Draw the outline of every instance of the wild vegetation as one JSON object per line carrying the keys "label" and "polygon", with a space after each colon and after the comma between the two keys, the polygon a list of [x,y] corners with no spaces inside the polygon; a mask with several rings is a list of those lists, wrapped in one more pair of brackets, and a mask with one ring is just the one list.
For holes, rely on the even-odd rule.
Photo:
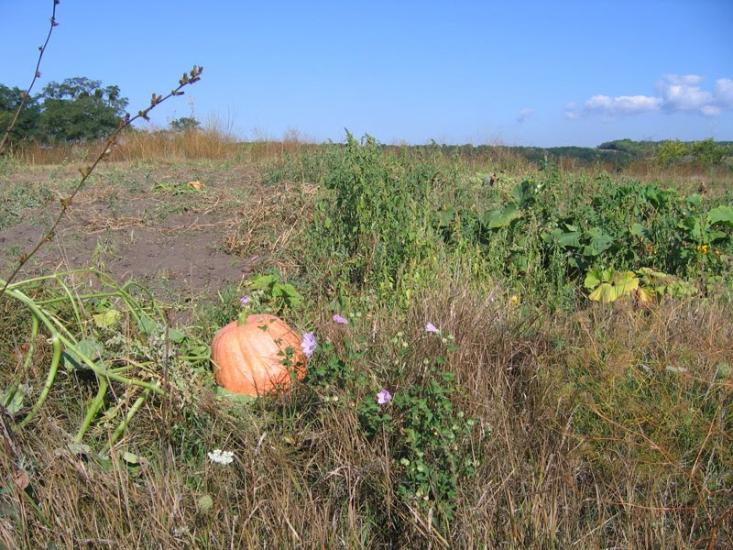
{"label": "wild vegetation", "polygon": [[[193,116],[172,120],[166,130],[140,131],[130,125],[199,79],[201,67],[184,74],[176,88],[130,117],[120,88],[79,76],[31,93],[56,22],[56,1],[30,86],[24,90],[0,85],[0,475],[0,548],[440,547],[451,548],[727,548],[733,546],[733,183],[732,143],[616,140],[596,147],[392,146],[347,134],[345,143],[303,144],[294,132],[282,141],[237,142],[220,124],[203,125]],[[255,398],[218,388],[212,371],[211,342],[219,328],[253,313],[273,313],[297,328],[302,350],[287,349],[278,367],[290,372],[290,389]]]}
{"label": "wild vegetation", "polygon": [[[489,149],[478,155],[439,146],[385,147],[368,137],[322,146],[293,143],[237,143],[188,127],[178,142],[147,136],[146,157],[123,157],[135,141],[124,141],[101,167],[83,202],[70,211],[69,232],[56,235],[60,245],[28,264],[0,301],[0,398],[4,407],[0,470],[0,542],[9,547],[63,546],[183,547],[607,547],[724,548],[732,544],[733,418],[733,196],[725,167],[690,177],[659,164],[650,178],[593,167],[569,169],[551,157],[536,164],[507,150]],[[255,399],[238,398],[216,387],[209,362],[209,345],[217,328],[249,312],[273,312],[318,340],[305,378],[288,393]],[[72,165],[32,166],[21,156],[1,161],[3,274],[22,250],[23,223],[41,225],[57,194],[69,188]],[[160,273],[142,274],[144,259],[125,267],[121,252],[135,249],[135,230],[152,241],[158,235],[184,259],[206,251],[188,244],[193,233],[203,234],[217,254],[245,267],[234,277],[221,265],[202,278],[220,282],[193,296],[182,286],[183,268],[159,285]],[[85,235],[98,244],[93,255],[76,254],[91,241],[74,239]]]}

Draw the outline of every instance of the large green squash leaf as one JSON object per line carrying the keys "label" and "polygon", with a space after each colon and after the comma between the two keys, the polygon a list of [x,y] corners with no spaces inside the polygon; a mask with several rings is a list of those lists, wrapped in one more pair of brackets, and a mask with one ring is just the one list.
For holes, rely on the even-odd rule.
{"label": "large green squash leaf", "polygon": [[708,223],[712,225],[718,223],[733,227],[733,207],[721,205],[709,211],[707,216],[708,218]]}
{"label": "large green squash leaf", "polygon": [[490,229],[496,229],[509,226],[514,221],[522,217],[523,215],[520,209],[515,204],[510,204],[503,208],[487,212],[484,216],[483,223]]}

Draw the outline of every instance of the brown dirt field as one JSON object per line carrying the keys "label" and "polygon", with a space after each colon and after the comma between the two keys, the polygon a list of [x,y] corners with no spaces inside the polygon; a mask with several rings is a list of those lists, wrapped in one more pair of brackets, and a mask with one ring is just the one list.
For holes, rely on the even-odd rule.
{"label": "brown dirt field", "polygon": [[[261,258],[261,254],[251,254],[236,240],[255,229],[247,227],[249,216],[262,218],[262,205],[273,192],[262,184],[258,171],[252,166],[219,163],[205,162],[140,164],[112,163],[100,167],[91,180],[89,187],[81,192],[53,240],[45,245],[21,272],[20,277],[45,272],[94,266],[102,269],[121,281],[133,278],[149,287],[159,299],[178,303],[190,303],[201,297],[213,297],[222,287],[239,284]],[[0,249],[0,278],[9,277],[21,253],[29,251],[41,237],[58,208],[57,198],[64,197],[79,178],[75,165],[13,169],[0,182]],[[199,192],[187,183],[198,180],[204,187]]]}

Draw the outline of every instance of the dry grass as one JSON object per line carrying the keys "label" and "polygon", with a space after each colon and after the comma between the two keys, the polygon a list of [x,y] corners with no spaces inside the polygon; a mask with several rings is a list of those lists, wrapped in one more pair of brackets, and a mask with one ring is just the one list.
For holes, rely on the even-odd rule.
{"label": "dry grass", "polygon": [[305,226],[303,220],[307,218],[314,205],[317,187],[307,184],[286,184],[281,187],[267,188],[260,184],[251,190],[253,200],[247,202],[234,216],[234,221],[225,233],[223,247],[227,253],[249,258],[264,259],[266,267],[277,267],[279,271],[285,275],[298,272],[299,260],[285,253],[291,243],[300,237]]}
{"label": "dry grass", "polygon": [[[158,131],[131,131],[123,134],[107,160],[127,162],[140,161],[146,162],[163,161],[211,160],[236,160],[256,163],[313,150],[320,146],[301,141],[295,136],[289,136],[282,140],[260,140],[249,142],[240,142],[230,132],[215,125],[206,128],[182,132]],[[33,143],[20,147],[13,151],[13,156],[19,163],[31,166],[63,164],[71,162],[83,162],[97,154],[104,141],[75,144],[61,144],[50,146]]]}
{"label": "dry grass", "polygon": [[[562,317],[535,316],[509,310],[500,290],[471,289],[458,278],[420,298],[405,320],[386,309],[350,329],[372,339],[371,360],[357,366],[368,374],[371,362],[390,359],[389,335],[403,329],[411,342],[415,370],[423,357],[437,354],[435,342],[420,336],[425,319],[440,320],[442,331],[455,335],[457,347],[447,364],[463,390],[456,402],[478,420],[475,454],[482,460],[479,472],[460,487],[459,507],[448,534],[433,529],[429,515],[398,504],[388,451],[377,441],[365,440],[348,394],[339,403],[321,404],[309,389],[253,407],[230,407],[201,386],[188,397],[175,393],[172,402],[147,405],[135,431],[116,448],[111,469],[105,470],[92,459],[69,452],[63,418],[53,409],[15,440],[22,464],[30,465],[30,486],[23,491],[15,484],[0,499],[3,507],[17,515],[0,515],[0,540],[9,547],[39,547],[51,542],[66,548],[115,546],[129,548],[172,547],[352,547],[543,547],[724,548],[732,544],[730,467],[733,462],[730,419],[731,381],[715,375],[718,364],[733,362],[733,320],[730,309],[720,302],[671,302],[651,312],[601,308]],[[229,468],[207,462],[205,452],[214,448],[233,449],[238,460]],[[319,319],[321,337],[341,344],[347,333]],[[128,448],[149,460],[140,468],[127,466],[119,457]],[[682,435],[674,419],[690,410],[692,430]],[[622,389],[629,379],[641,381],[648,398]],[[6,481],[13,475],[6,446],[0,468]],[[197,510],[197,499],[210,494],[214,504],[211,511]],[[665,369],[683,362],[688,370],[678,373]],[[711,423],[701,414],[711,408]]]}
{"label": "dry grass", "polygon": [[[111,161],[140,161],[206,159],[224,159],[233,157],[237,151],[236,141],[229,135],[215,128],[175,133],[162,131],[150,132],[143,131],[127,132],[120,138],[118,144],[107,158]],[[31,165],[60,164],[71,162],[81,162],[98,153],[103,145],[102,141],[82,144],[62,144],[51,146],[32,144],[14,151],[14,157],[22,163]]]}

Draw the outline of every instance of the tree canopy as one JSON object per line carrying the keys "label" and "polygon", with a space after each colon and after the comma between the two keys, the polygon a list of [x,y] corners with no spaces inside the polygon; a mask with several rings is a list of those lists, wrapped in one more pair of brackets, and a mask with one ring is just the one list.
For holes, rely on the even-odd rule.
{"label": "tree canopy", "polygon": [[[32,97],[27,100],[9,137],[11,142],[15,142],[27,139],[37,138],[41,108],[37,98]],[[20,105],[25,91],[15,87],[11,88],[0,84],[0,136],[2,136],[11,123],[19,105]]]}
{"label": "tree canopy", "polygon": [[[12,143],[34,140],[44,143],[52,143],[90,140],[104,136],[117,127],[120,117],[124,116],[128,100],[121,95],[120,88],[115,85],[103,86],[101,81],[82,77],[66,78],[62,83],[50,82],[39,94],[28,99],[10,136]],[[11,88],[0,84],[0,133],[5,131],[12,119],[24,92],[18,88]]]}

